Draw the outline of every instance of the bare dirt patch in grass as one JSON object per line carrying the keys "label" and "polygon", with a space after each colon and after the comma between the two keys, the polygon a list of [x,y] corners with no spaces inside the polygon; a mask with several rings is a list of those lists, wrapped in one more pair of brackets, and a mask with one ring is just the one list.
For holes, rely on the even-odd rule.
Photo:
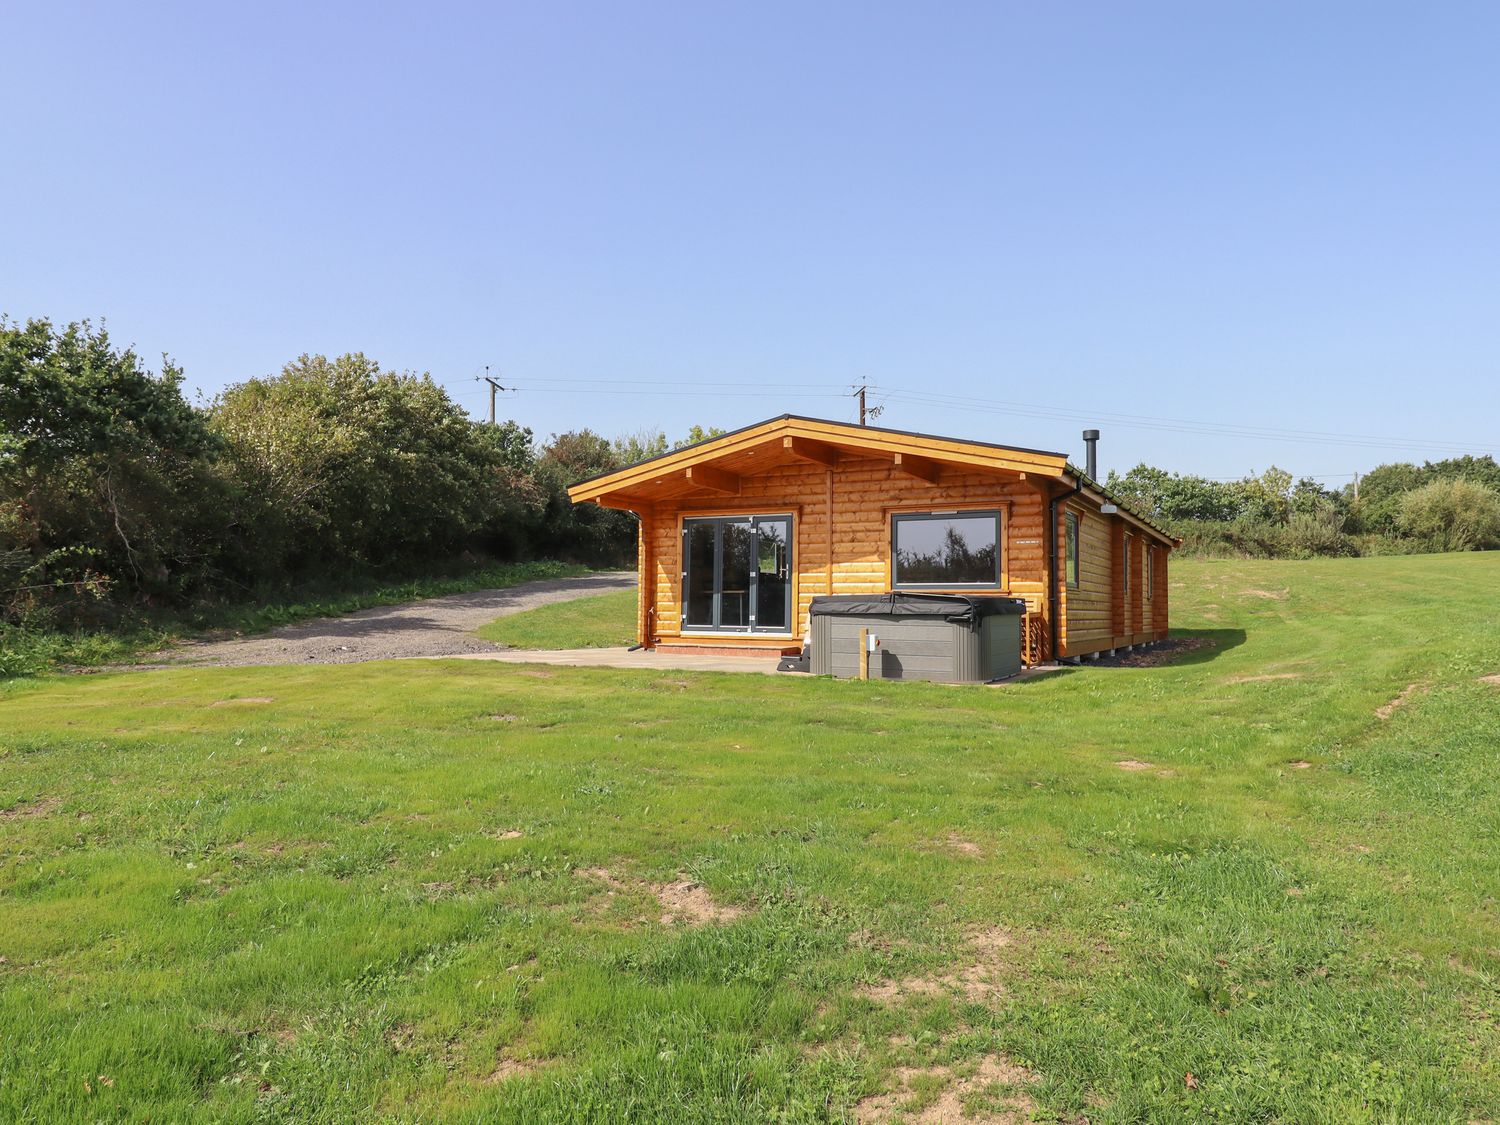
{"label": "bare dirt patch in grass", "polygon": [[726,924],[743,916],[744,912],[742,908],[717,903],[703,886],[691,880],[682,879],[654,889],[657,898],[664,910],[663,923],[693,926]]}
{"label": "bare dirt patch in grass", "polygon": [[1500,673],[1480,677],[1480,682],[1495,686],[1500,686]]}
{"label": "bare dirt patch in grass", "polygon": [[1305,760],[1295,760],[1288,763],[1288,767],[1292,769],[1303,770],[1308,769],[1312,767],[1312,763]]}
{"label": "bare dirt patch in grass", "polygon": [[494,1070],[483,1080],[488,1083],[501,1083],[517,1078],[525,1077],[537,1072],[547,1066],[544,1060],[520,1060],[505,1056],[501,1056]]}
{"label": "bare dirt patch in grass", "polygon": [[956,833],[950,833],[943,842],[945,848],[953,852],[964,856],[977,858],[983,856],[983,849],[979,844]]}
{"label": "bare dirt patch in grass", "polygon": [[1413,695],[1422,689],[1423,684],[1417,683],[1411,683],[1389,702],[1376,709],[1375,716],[1382,720],[1387,720],[1401,707],[1406,704]]}
{"label": "bare dirt patch in grass", "polygon": [[982,1002],[1002,990],[1001,976],[1005,967],[1002,952],[1014,942],[1011,934],[1002,927],[990,927],[974,931],[969,935],[968,944],[973,955],[968,963],[956,969],[937,975],[881,981],[860,988],[855,994],[883,1005],[896,1005],[913,996],[955,995],[970,1003]]}
{"label": "bare dirt patch in grass", "polygon": [[644,881],[632,882],[623,881],[604,868],[578,869],[577,874],[603,883],[612,893],[641,890],[655,898],[662,910],[661,921],[663,925],[682,925],[690,927],[727,924],[744,916],[746,911],[740,907],[718,903],[700,883],[687,878],[681,878],[667,884],[657,884]]}
{"label": "bare dirt patch in grass", "polygon": [[1251,597],[1269,600],[1284,600],[1288,597],[1289,591],[1285,589],[1275,591],[1255,588],[1248,588],[1238,592],[1240,597]]}
{"label": "bare dirt patch in grass", "polygon": [[387,1030],[385,1037],[386,1041],[395,1053],[400,1053],[411,1050],[416,1040],[414,1027],[408,1023],[398,1023]]}
{"label": "bare dirt patch in grass", "polygon": [[495,713],[488,716],[489,720],[505,723],[515,723],[521,721],[520,717],[516,715],[507,713]]}
{"label": "bare dirt patch in grass", "polygon": [[1276,681],[1298,679],[1302,678],[1303,673],[1297,672],[1284,672],[1280,673],[1269,673],[1253,675],[1245,675],[1230,677],[1225,680],[1226,683],[1233,684],[1260,683]]}
{"label": "bare dirt patch in grass", "polygon": [[1127,759],[1115,762],[1117,768],[1127,772],[1152,772],[1158,777],[1164,779],[1170,779],[1177,777],[1177,771],[1170,768],[1159,767],[1154,764],[1134,759]]}
{"label": "bare dirt patch in grass", "polygon": [[274,697],[264,696],[251,696],[217,700],[212,702],[210,706],[215,707],[244,705],[268,704],[275,702]]}
{"label": "bare dirt patch in grass", "polygon": [[[863,1125],[896,1120],[897,1113],[912,1106],[900,1119],[918,1125],[945,1125],[956,1122],[973,1122],[977,1125],[1007,1125],[1029,1121],[1036,1105],[1022,1087],[1037,1081],[1036,1075],[1001,1055],[988,1053],[970,1073],[959,1074],[954,1067],[940,1065],[926,1068],[902,1067],[894,1071],[895,1085],[892,1090],[864,1098],[855,1106],[855,1121]],[[941,1082],[941,1088],[935,1099],[915,1107],[916,1087],[929,1086]],[[966,1115],[966,1103],[982,1100],[972,1115]]]}
{"label": "bare dirt patch in grass", "polygon": [[910,977],[899,980],[887,980],[864,986],[856,991],[856,995],[873,1001],[883,1006],[893,1006],[901,1003],[911,996],[935,996],[943,994],[944,988],[937,978]]}
{"label": "bare dirt patch in grass", "polygon": [[0,810],[0,820],[38,819],[49,815],[61,806],[61,799],[54,797],[44,797],[28,804],[16,805],[6,809]]}

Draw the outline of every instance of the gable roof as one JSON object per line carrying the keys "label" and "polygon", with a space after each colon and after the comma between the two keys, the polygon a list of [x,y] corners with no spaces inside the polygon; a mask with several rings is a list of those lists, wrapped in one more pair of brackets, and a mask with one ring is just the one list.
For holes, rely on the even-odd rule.
{"label": "gable roof", "polygon": [[[938,466],[947,465],[1032,475],[1073,485],[1078,483],[1116,503],[1101,487],[1068,463],[1066,454],[1006,445],[784,414],[581,481],[567,489],[571,500],[637,510],[654,502],[708,490],[723,493],[737,492],[738,477],[789,463],[835,464],[841,456],[888,457],[914,475],[935,480]],[[1170,541],[1170,535],[1122,507],[1120,511]]]}

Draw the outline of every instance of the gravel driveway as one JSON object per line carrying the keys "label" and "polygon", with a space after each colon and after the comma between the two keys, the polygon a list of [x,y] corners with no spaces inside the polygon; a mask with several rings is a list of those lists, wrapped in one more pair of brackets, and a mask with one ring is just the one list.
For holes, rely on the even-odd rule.
{"label": "gravel driveway", "polygon": [[472,631],[503,616],[538,607],[602,593],[634,589],[637,575],[629,570],[527,583],[504,589],[483,590],[358,611],[343,617],[315,619],[278,628],[268,633],[233,639],[188,642],[146,658],[151,663],[224,665],[222,666],[349,663],[415,657],[437,657],[493,652],[503,647],[473,636]]}

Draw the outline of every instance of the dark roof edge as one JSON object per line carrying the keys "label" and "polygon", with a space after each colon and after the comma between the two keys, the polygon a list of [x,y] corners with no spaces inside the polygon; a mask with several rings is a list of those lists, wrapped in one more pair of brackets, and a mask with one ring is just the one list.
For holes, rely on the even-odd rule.
{"label": "dark roof edge", "polygon": [[1121,511],[1128,514],[1145,526],[1156,532],[1174,544],[1181,544],[1181,539],[1140,514],[1121,500],[1119,496],[1091,477],[1084,471],[1069,463],[1066,468],[1066,472],[1119,507]]}
{"label": "dark roof edge", "polygon": [[993,449],[1064,458],[1066,454],[1058,452],[950,436],[841,422],[836,420],[784,413],[684,446],[575,482],[571,487],[587,484],[716,442],[721,441],[778,421],[804,421],[843,426],[899,436],[957,442]]}

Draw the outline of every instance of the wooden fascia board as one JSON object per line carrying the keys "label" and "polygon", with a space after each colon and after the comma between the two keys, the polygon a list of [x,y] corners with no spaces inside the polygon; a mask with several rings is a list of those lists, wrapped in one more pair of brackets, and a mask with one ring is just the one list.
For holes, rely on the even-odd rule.
{"label": "wooden fascia board", "polygon": [[651,502],[639,498],[615,494],[606,494],[596,498],[591,498],[593,502],[604,508],[633,512],[639,515],[649,514],[653,506]]}
{"label": "wooden fascia board", "polygon": [[760,446],[775,438],[788,425],[784,419],[777,419],[772,422],[737,435],[712,448],[689,449],[621,470],[613,474],[569,489],[570,500],[591,499],[598,495],[628,489],[633,485],[682,476],[683,471],[691,465],[703,464]]}
{"label": "wooden fascia board", "polygon": [[[831,454],[893,458],[897,452],[941,464],[1018,474],[1025,473],[1061,478],[1067,467],[1066,458],[950,440],[869,430],[862,427],[795,419],[778,419],[724,439],[721,444],[689,449],[569,488],[568,495],[575,502],[595,500],[611,493],[627,492],[634,487],[683,476],[684,470],[765,445],[781,437],[783,450],[796,451],[785,443],[789,438],[810,449],[805,443],[815,443]],[[815,461],[828,465],[820,456]]]}
{"label": "wooden fascia board", "polygon": [[1053,457],[942,439],[935,439],[885,432],[867,432],[856,426],[837,427],[827,424],[795,420],[788,424],[792,435],[823,442],[840,450],[868,457],[894,456],[898,452],[927,460],[969,468],[992,469],[1016,473],[1038,473],[1058,477],[1066,470],[1066,457]]}
{"label": "wooden fascia board", "polygon": [[717,493],[737,496],[741,491],[741,476],[725,471],[707,463],[688,466],[684,471],[684,479],[695,485]]}

